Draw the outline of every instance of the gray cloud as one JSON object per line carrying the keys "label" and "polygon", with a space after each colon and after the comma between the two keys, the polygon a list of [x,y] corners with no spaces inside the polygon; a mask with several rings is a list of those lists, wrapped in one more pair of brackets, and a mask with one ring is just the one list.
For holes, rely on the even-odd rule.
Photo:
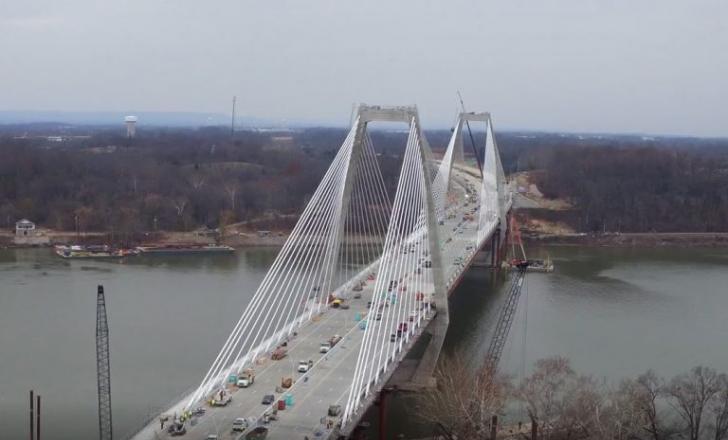
{"label": "gray cloud", "polygon": [[145,110],[227,112],[231,95],[237,94],[240,114],[282,119],[301,119],[346,123],[353,102],[419,105],[425,125],[440,126],[449,124],[455,112],[455,90],[461,89],[470,108],[491,110],[498,126],[546,130],[644,132],[709,135],[728,135],[725,106],[728,96],[728,3],[722,0],[664,1],[629,0],[457,1],[346,1],[148,0],[115,2],[34,0],[29,2],[9,2],[0,9],[0,53],[4,54],[0,76],[0,110],[23,109],[88,111],[93,110]]}

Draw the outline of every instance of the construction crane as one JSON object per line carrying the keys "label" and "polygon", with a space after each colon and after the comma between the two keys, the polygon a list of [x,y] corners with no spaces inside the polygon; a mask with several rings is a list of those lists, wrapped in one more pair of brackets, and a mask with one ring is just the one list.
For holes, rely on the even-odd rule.
{"label": "construction crane", "polygon": [[[514,320],[529,263],[526,257],[519,230],[514,217],[511,217],[509,239],[511,243],[514,260],[512,260],[513,275],[506,299],[500,311],[497,323],[486,354],[485,365],[493,371],[497,370],[498,364],[511,327]],[[521,259],[516,258],[516,243],[518,244],[523,258]]]}
{"label": "construction crane", "polygon": [[99,285],[97,292],[96,339],[97,373],[98,401],[99,435],[99,440],[112,440],[112,418],[110,388],[110,368],[109,345],[109,332],[107,319],[106,306],[103,286]]}
{"label": "construction crane", "polygon": [[498,319],[485,359],[485,366],[494,371],[496,370],[506,341],[516,313],[526,274],[526,267],[516,267],[514,270],[514,275],[511,280],[511,283],[507,297],[500,311]]}

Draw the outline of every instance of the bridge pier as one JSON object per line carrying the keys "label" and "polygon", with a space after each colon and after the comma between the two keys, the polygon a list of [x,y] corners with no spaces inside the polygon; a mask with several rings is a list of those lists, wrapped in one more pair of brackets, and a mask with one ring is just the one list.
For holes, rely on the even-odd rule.
{"label": "bridge pier", "polygon": [[434,375],[439,357],[445,338],[449,324],[449,317],[447,313],[438,313],[433,318],[423,333],[423,336],[427,335],[429,338],[426,348],[411,378],[411,386],[414,388],[430,388],[436,386],[436,381]]}
{"label": "bridge pier", "polygon": [[491,247],[491,255],[490,259],[491,267],[496,269],[500,268],[500,263],[502,258],[501,235],[501,231],[499,226],[495,231],[490,239]]}

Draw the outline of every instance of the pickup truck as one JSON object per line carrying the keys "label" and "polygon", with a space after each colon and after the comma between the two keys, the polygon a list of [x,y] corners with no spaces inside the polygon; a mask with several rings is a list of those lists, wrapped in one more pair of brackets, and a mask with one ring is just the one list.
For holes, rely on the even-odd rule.
{"label": "pickup truck", "polygon": [[340,335],[335,335],[328,339],[329,340],[325,342],[320,345],[320,353],[326,353],[332,348],[342,339]]}
{"label": "pickup truck", "polygon": [[252,369],[246,369],[239,377],[237,381],[237,386],[241,388],[246,388],[254,383],[255,375]]}
{"label": "pickup truck", "polygon": [[297,371],[301,373],[306,373],[313,366],[313,362],[312,360],[306,361],[300,360],[298,366]]}

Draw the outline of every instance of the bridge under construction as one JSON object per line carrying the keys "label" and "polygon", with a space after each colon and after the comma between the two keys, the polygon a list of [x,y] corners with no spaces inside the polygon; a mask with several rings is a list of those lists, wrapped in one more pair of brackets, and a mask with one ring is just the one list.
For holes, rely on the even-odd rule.
{"label": "bridge under construction", "polygon": [[[337,438],[350,435],[374,400],[417,341],[425,343],[424,354],[405,380],[413,387],[429,387],[449,322],[448,298],[472,263],[481,258],[498,267],[508,230],[512,196],[502,167],[489,113],[461,113],[443,157],[434,157],[421,127],[416,107],[386,107],[361,105],[341,147],[275,261],[224,343],[197,387],[132,437],[140,440],[166,438],[179,435],[196,439],[266,438],[271,439]],[[409,129],[395,192],[388,191],[368,129],[372,122],[399,122]],[[472,123],[483,124],[485,134],[478,166],[466,162],[463,147],[463,126]],[[511,322],[499,323],[493,344],[504,342]],[[517,296],[509,295],[509,301],[517,303]]]}

